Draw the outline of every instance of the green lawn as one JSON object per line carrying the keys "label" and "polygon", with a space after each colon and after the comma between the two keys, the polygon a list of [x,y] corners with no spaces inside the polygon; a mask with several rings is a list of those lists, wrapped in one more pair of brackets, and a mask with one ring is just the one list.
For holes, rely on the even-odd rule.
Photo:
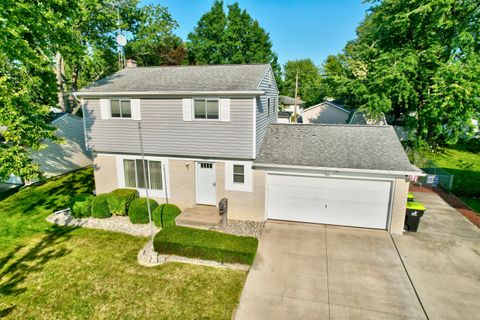
{"label": "green lawn", "polygon": [[76,193],[89,192],[92,188],[92,170],[87,169],[47,183],[42,186],[26,188],[0,202],[0,318],[25,319],[151,319],[229,319],[236,305],[246,276],[245,272],[182,264],[169,263],[158,267],[148,268],[137,265],[136,258],[138,251],[145,243],[146,239],[110,232],[89,229],[56,227],[46,222],[45,217],[55,210],[64,208],[70,196]]}
{"label": "green lawn", "polygon": [[471,152],[460,146],[453,148],[446,148],[441,154],[432,154],[428,156],[431,159],[441,168],[454,175],[454,181],[452,191],[455,195],[459,196],[461,199],[478,212],[480,212],[480,200],[473,198],[480,196],[480,154],[478,153]]}

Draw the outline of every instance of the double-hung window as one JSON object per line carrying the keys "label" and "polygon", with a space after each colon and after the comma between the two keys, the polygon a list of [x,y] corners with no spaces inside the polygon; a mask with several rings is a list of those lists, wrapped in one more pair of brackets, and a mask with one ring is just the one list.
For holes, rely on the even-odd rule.
{"label": "double-hung window", "polygon": [[245,183],[245,166],[243,165],[233,165],[233,182],[236,183],[241,183],[241,184]]}
{"label": "double-hung window", "polygon": [[197,119],[219,119],[219,100],[217,99],[194,99],[194,118]]}
{"label": "double-hung window", "polygon": [[131,104],[129,99],[111,99],[110,101],[111,117],[114,118],[130,118],[132,117],[131,112]]}
{"label": "double-hung window", "polygon": [[149,189],[156,190],[163,190],[162,170],[162,166],[161,161],[157,161],[147,160],[145,162],[146,164],[145,171],[147,178],[145,180],[143,161],[140,159],[132,160],[134,159],[123,159],[124,167],[125,186],[132,188],[146,188],[146,184],[149,185]]}

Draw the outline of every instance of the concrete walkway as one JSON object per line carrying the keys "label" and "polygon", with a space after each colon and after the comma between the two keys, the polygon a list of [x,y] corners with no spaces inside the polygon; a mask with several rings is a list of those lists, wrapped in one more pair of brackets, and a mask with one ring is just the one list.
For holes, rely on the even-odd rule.
{"label": "concrete walkway", "polygon": [[407,233],[402,236],[393,236],[422,303],[430,320],[445,319],[480,319],[480,230],[449,205],[435,193],[425,193],[419,192],[414,194],[417,200],[424,203],[427,209],[417,233]]}
{"label": "concrete walkway", "polygon": [[237,320],[250,319],[410,319],[426,319],[423,311],[389,234],[386,231],[293,223],[267,222],[255,261],[249,273],[235,317]]}

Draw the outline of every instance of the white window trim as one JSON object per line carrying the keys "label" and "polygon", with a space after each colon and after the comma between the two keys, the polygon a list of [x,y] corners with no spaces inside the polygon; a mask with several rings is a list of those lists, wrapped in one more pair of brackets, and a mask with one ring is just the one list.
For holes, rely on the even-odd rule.
{"label": "white window trim", "polygon": [[[160,157],[149,156],[145,156],[145,160],[156,161],[161,161],[162,165],[163,190],[159,190],[149,189],[149,196],[157,198],[166,198],[167,193],[170,197],[170,186],[169,169],[169,165],[168,158]],[[117,155],[116,158],[118,188],[128,188],[125,186],[124,165],[124,160],[142,160],[141,156],[129,155]],[[130,188],[138,190],[141,197],[146,197],[146,188]],[[165,165],[165,175],[163,169]]]}
{"label": "white window trim", "polygon": [[[222,121],[221,116],[221,108],[220,104],[221,100],[219,97],[194,97],[196,98],[192,98],[192,121],[200,121],[204,122],[205,121],[220,122]],[[209,119],[205,118],[205,119],[195,117],[195,100],[212,101],[217,101],[218,111],[218,119]],[[208,116],[207,112],[205,116]],[[205,108],[206,110],[206,105]]]}
{"label": "white window trim", "polygon": [[[253,192],[253,176],[252,161],[225,161],[225,190],[236,191],[249,192]],[[244,165],[244,183],[237,183],[233,182],[233,165]]]}
{"label": "white window trim", "polygon": [[[134,119],[133,116],[133,114],[132,99],[128,98],[125,98],[113,97],[108,99],[110,108],[109,109],[109,119],[126,120],[130,120]],[[121,101],[129,101],[130,103],[130,117],[121,117],[123,116],[117,117],[113,117],[112,113],[111,104],[112,100],[119,100],[120,112],[121,115]]]}

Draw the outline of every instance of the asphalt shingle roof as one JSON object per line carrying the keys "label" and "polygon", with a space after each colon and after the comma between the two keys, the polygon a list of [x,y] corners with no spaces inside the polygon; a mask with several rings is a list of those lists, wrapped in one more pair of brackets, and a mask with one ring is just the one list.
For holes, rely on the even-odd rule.
{"label": "asphalt shingle roof", "polygon": [[297,98],[295,102],[295,99],[294,98],[287,96],[279,96],[280,100],[281,103],[285,105],[295,105],[296,102],[298,105],[301,105],[305,103],[305,101],[298,99]]}
{"label": "asphalt shingle roof", "polygon": [[258,85],[264,75],[269,68],[269,64],[245,64],[241,65],[218,65],[143,67],[126,68],[96,82],[80,90],[79,93],[86,92],[127,92],[172,91],[232,91],[257,90]]}
{"label": "asphalt shingle roof", "polygon": [[265,164],[318,167],[379,170],[409,172],[422,172],[410,163],[404,150],[392,126],[370,126],[286,124],[271,124],[268,128],[262,148],[254,164]]}

